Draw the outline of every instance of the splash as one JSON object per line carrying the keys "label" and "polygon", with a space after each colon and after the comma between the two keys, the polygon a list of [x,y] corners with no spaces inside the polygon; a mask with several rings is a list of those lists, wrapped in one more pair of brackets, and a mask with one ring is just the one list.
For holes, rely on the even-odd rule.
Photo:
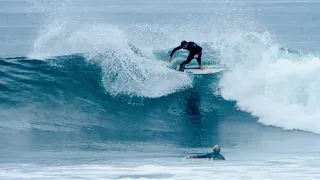
{"label": "splash", "polygon": [[221,62],[227,64],[230,70],[224,76],[220,82],[221,90],[221,94],[225,99],[237,101],[237,106],[243,110],[251,113],[255,116],[259,117],[259,122],[263,124],[280,127],[286,130],[299,130],[310,131],[316,133],[320,133],[320,125],[318,121],[320,115],[319,111],[320,107],[317,102],[320,98],[319,92],[320,82],[320,58],[312,54],[304,54],[284,49],[275,43],[274,38],[269,34],[245,33],[247,34],[235,34],[228,39],[223,40],[218,44],[221,60]]}

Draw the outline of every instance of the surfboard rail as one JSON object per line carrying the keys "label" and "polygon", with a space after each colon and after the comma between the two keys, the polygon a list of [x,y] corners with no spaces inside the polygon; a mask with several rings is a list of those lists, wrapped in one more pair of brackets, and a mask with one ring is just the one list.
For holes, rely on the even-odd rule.
{"label": "surfboard rail", "polygon": [[[227,68],[223,66],[217,65],[204,65],[202,66],[206,69],[202,70],[200,69],[199,65],[186,65],[184,69],[177,71],[179,72],[189,74],[200,75],[209,74],[213,74],[221,72],[226,70]],[[175,70],[176,66],[173,67],[167,66],[169,68]]]}

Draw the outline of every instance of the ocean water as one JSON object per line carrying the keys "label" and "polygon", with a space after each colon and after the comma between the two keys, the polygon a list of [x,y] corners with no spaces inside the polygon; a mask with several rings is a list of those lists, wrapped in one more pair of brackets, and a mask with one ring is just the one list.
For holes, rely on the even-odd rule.
{"label": "ocean water", "polygon": [[[237,1],[233,0],[175,0],[130,0],[92,0],[0,0],[0,179],[174,179],[320,179],[320,173],[320,134],[320,63],[319,26],[320,1],[288,0],[284,1],[264,0]],[[174,47],[178,46],[182,40],[193,41],[203,47],[203,64],[217,64],[226,66],[228,70],[219,74],[204,76],[185,75],[168,69],[168,57]],[[185,159],[189,155],[211,152],[214,144],[221,144],[221,153],[227,161]],[[181,50],[174,55],[174,65],[186,59],[187,52]]]}

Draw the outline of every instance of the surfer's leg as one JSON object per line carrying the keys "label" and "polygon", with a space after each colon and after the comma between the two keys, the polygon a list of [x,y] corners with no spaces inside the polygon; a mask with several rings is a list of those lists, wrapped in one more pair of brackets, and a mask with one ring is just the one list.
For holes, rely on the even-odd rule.
{"label": "surfer's leg", "polygon": [[194,55],[190,54],[189,54],[188,58],[186,58],[188,59],[179,64],[176,68],[176,70],[184,70],[184,65],[189,64],[194,57]]}
{"label": "surfer's leg", "polygon": [[180,67],[185,66],[183,65],[189,64],[194,57],[194,55],[190,54],[189,55],[187,59],[188,60],[183,61],[180,65]]}
{"label": "surfer's leg", "polygon": [[198,55],[197,61],[199,65],[200,67],[201,65],[201,60],[202,52],[199,52]]}

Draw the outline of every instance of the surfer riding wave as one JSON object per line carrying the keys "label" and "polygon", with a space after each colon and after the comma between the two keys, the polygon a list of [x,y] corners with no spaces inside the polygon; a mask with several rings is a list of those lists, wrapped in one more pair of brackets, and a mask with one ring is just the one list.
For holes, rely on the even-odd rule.
{"label": "surfer riding wave", "polygon": [[169,57],[169,62],[173,61],[172,60],[172,57],[174,53],[178,50],[183,49],[185,49],[189,51],[189,55],[186,60],[179,64],[176,68],[177,71],[181,70],[179,69],[184,69],[184,65],[188,64],[195,58],[197,61],[201,70],[205,69],[202,67],[201,62],[202,51],[202,47],[201,47],[195,43],[191,41],[188,42],[184,40],[181,43],[181,45],[175,48],[174,48]]}

